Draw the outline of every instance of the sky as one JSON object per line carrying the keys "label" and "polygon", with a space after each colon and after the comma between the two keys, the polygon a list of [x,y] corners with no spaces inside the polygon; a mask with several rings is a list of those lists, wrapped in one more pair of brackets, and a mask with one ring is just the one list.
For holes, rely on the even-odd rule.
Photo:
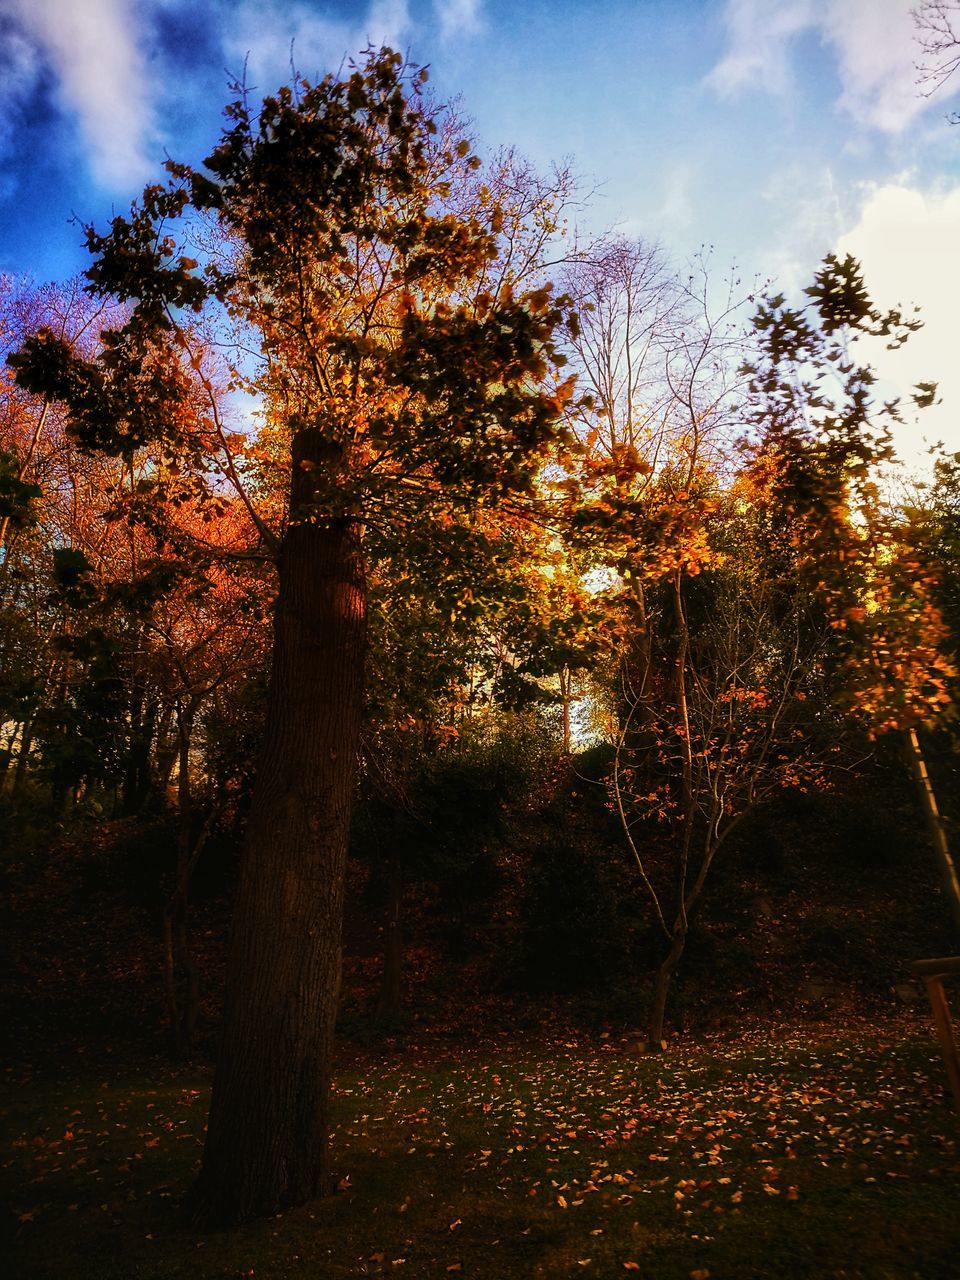
{"label": "sky", "polygon": [[230,82],[246,71],[247,83],[264,94],[289,81],[291,61],[309,78],[337,68],[369,42],[389,44],[430,67],[432,88],[445,100],[458,96],[486,147],[514,146],[540,168],[568,160],[593,195],[578,217],[589,234],[611,229],[660,244],[680,265],[706,245],[718,278],[735,269],[744,282],[770,278],[790,293],[803,287],[827,251],[851,252],[861,260],[868,285],[880,305],[919,305],[925,327],[899,354],[869,353],[891,388],[906,390],[919,381],[938,380],[942,403],[902,434],[901,451],[912,461],[933,438],[960,451],[960,364],[955,306],[960,294],[960,128],[946,118],[960,107],[960,78],[926,99],[917,87],[919,47],[911,10],[919,0],[0,0],[0,271],[46,280],[64,278],[86,267],[82,227],[124,211],[145,182],[158,179],[166,156],[198,163],[217,139]]}

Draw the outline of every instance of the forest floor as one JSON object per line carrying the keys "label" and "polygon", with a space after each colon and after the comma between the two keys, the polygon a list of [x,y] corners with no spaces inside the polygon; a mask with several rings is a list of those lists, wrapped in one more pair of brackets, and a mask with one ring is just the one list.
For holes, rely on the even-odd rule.
{"label": "forest floor", "polygon": [[381,963],[381,904],[367,901],[363,869],[355,865],[348,918],[345,996],[336,1066],[332,1160],[337,1191],[321,1201],[231,1233],[203,1234],[189,1224],[181,1204],[199,1165],[222,988],[229,876],[211,865],[208,885],[199,884],[191,923],[205,994],[194,1060],[173,1067],[167,1055],[158,912],[169,880],[169,832],[94,823],[47,846],[42,830],[0,854],[0,1020],[10,1057],[0,1096],[0,1276],[26,1280],[346,1280],[366,1276],[514,1280],[635,1275],[653,1280],[955,1280],[960,1274],[960,1115],[951,1108],[922,990],[909,981],[909,960],[951,948],[933,872],[908,819],[844,799],[788,813],[755,834],[719,877],[697,940],[692,938],[666,1056],[642,1057],[634,1047],[647,993],[645,974],[584,983],[571,995],[532,990],[503,979],[515,965],[519,909],[511,899],[468,917],[465,955],[453,958],[443,905],[410,886],[404,1015],[389,1029],[373,1023]]}
{"label": "forest floor", "polygon": [[198,1166],[210,1073],[196,1066],[173,1069],[153,1059],[133,1065],[64,1063],[55,1071],[18,1067],[7,1075],[2,1113],[2,1182],[8,1205],[5,1274],[27,1280],[186,1280],[303,1277],[613,1277],[631,1274],[663,1280],[748,1280],[811,1277],[942,1280],[960,1275],[960,1123],[944,1094],[942,1065],[924,1017],[908,1010],[880,1022],[746,1028],[737,1038],[702,1039],[657,1058],[638,1056],[625,1039],[491,1035],[464,1051],[453,1039],[409,1040],[388,1052],[345,1048],[335,1083],[332,1155],[338,1190],[326,1199],[229,1233],[205,1234],[187,1223],[179,1204]]}

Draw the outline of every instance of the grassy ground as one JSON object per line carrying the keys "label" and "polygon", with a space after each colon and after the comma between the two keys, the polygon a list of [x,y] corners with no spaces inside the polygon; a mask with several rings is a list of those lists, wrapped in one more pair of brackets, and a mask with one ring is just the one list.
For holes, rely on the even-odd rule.
{"label": "grassy ground", "polygon": [[625,1276],[675,1278],[915,1277],[932,1280],[960,1276],[960,1125],[943,1097],[941,1064],[925,1031],[849,1029],[840,1037],[808,1031],[767,1031],[675,1052],[664,1061],[640,1058],[609,1042],[487,1045],[462,1053],[410,1048],[393,1061],[368,1058],[340,1071],[332,1151],[341,1189],[329,1199],[229,1234],[202,1234],[183,1220],[177,1204],[197,1165],[209,1084],[207,1076],[152,1067],[52,1079],[10,1078],[3,1113],[2,1177],[10,1206],[7,1276],[64,1280],[202,1280],[206,1277],[482,1277]]}

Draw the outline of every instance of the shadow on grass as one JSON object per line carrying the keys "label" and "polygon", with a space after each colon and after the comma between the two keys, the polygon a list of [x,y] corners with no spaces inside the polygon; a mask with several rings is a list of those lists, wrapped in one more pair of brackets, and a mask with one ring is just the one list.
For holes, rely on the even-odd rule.
{"label": "shadow on grass", "polygon": [[665,1061],[637,1059],[614,1048],[517,1050],[497,1058],[475,1051],[447,1061],[371,1062],[342,1072],[337,1082],[332,1156],[347,1189],[327,1199],[230,1233],[202,1234],[185,1223],[178,1206],[198,1163],[209,1081],[194,1074],[169,1075],[153,1089],[134,1079],[11,1083],[3,1114],[7,1273],[28,1280],[203,1280],[207,1277],[426,1277],[645,1276],[668,1280],[702,1276],[781,1280],[822,1277],[953,1279],[960,1255],[958,1124],[943,1098],[936,1050],[928,1040],[859,1034],[815,1044],[800,1032],[787,1042],[688,1050]]}

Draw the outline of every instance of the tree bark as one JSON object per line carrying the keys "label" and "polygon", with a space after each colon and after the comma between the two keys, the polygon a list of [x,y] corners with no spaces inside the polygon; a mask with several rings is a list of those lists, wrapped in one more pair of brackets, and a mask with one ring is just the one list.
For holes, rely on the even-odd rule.
{"label": "tree bark", "polygon": [[656,973],[651,1007],[647,1047],[649,1052],[656,1053],[662,1052],[666,1046],[663,1032],[666,1006],[670,987],[685,946],[686,932],[678,930],[674,935],[670,949]]}
{"label": "tree bark", "polygon": [[323,1188],[326,1170],[327,1101],[341,968],[341,936],[345,866],[359,736],[365,644],[365,592],[358,524],[346,518],[299,519],[310,500],[309,479],[313,455],[322,458],[320,433],[308,429],[294,439],[291,510],[295,518],[284,538],[279,561],[280,588],[275,617],[274,654],[264,741],[247,832],[231,938],[224,1021],[207,1136],[194,1207],[198,1217],[213,1225],[231,1225],[314,1198]]}

